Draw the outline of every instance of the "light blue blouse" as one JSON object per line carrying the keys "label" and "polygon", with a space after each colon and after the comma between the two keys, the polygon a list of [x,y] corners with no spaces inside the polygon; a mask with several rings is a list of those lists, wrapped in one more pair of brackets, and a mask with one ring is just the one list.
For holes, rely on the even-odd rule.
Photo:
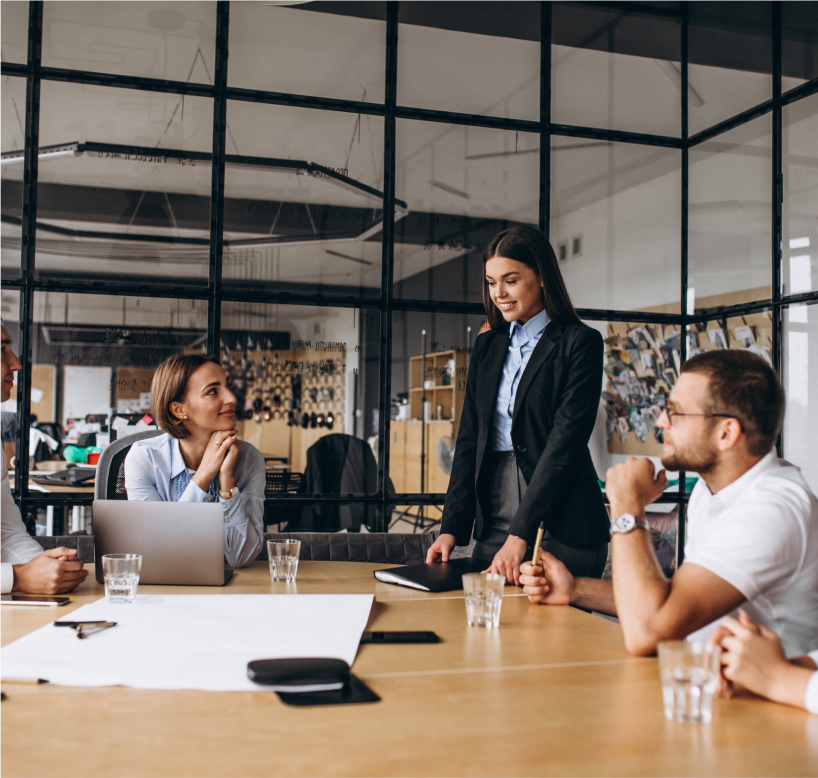
{"label": "light blue blouse", "polygon": [[227,500],[202,489],[191,480],[179,495],[174,494],[174,488],[187,471],[178,440],[166,434],[134,442],[126,458],[124,466],[125,484],[129,500],[197,502],[220,502],[224,507],[224,552],[227,563],[232,567],[242,567],[253,561],[262,547],[264,528],[263,524],[266,475],[264,458],[258,450],[244,441],[235,466],[235,480],[240,494]]}
{"label": "light blue blouse", "polygon": [[512,322],[509,329],[510,343],[503,369],[503,374],[497,397],[491,448],[495,451],[512,451],[514,447],[511,438],[511,431],[516,392],[523,373],[533,351],[550,320],[544,310],[522,324],[518,321]]}

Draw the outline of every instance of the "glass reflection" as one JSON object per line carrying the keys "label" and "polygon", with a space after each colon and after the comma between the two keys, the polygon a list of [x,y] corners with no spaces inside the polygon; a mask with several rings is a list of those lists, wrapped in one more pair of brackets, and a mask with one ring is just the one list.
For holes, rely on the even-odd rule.
{"label": "glass reflection", "polygon": [[768,298],[771,294],[771,263],[772,217],[771,199],[772,179],[771,117],[767,115],[691,148],[689,155],[689,285],[688,308],[702,309]]}

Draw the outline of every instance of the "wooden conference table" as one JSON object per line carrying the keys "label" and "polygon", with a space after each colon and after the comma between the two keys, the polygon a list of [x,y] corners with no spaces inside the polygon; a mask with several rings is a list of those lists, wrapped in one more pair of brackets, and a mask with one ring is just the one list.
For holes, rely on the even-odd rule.
{"label": "wooden conference table", "polygon": [[[297,593],[374,593],[376,597],[369,628],[380,630],[435,630],[444,642],[436,645],[367,645],[360,648],[353,670],[383,699],[380,703],[331,707],[295,708],[284,706],[272,692],[154,691],[115,687],[4,686],[7,698],[2,704],[2,776],[164,776],[633,775],[815,775],[818,771],[818,717],[746,695],[731,701],[716,701],[712,725],[680,724],[664,720],[657,661],[632,657],[625,651],[619,626],[573,608],[531,606],[515,589],[506,588],[499,631],[467,628],[462,593],[429,594],[379,583],[371,575],[378,565],[340,562],[303,562],[298,571]],[[104,595],[92,577],[73,594],[71,604],[60,610],[2,607],[2,641],[4,645]],[[287,585],[270,583],[265,562],[238,571],[223,594],[286,593]],[[213,593],[212,587],[140,587],[140,593]]]}

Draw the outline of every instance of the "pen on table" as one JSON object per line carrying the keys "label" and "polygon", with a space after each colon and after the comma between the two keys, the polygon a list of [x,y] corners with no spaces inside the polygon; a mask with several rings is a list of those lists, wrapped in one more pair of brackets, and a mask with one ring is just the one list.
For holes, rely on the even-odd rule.
{"label": "pen on table", "polygon": [[542,541],[544,533],[544,522],[540,522],[536,537],[532,561],[532,566],[537,566],[539,562]]}
{"label": "pen on table", "polygon": [[0,678],[0,683],[4,684],[23,685],[37,685],[50,683],[45,679],[38,679],[34,678],[30,679],[22,678]]}

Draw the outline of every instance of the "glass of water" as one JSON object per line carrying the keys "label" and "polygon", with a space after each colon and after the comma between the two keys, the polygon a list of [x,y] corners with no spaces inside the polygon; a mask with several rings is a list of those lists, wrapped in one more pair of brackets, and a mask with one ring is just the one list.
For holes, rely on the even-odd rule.
{"label": "glass of water", "polygon": [[502,601],[503,589],[506,581],[505,576],[491,573],[470,573],[462,576],[465,598],[467,619],[469,626],[488,628],[498,628]]}
{"label": "glass of water", "polygon": [[137,554],[110,554],[102,557],[106,599],[112,603],[131,603],[135,599],[141,571],[142,556]]}
{"label": "glass of water", "polygon": [[301,541],[288,539],[289,540],[267,540],[267,546],[271,581],[284,582],[289,583],[294,582],[296,578],[300,551]]}
{"label": "glass of water", "polygon": [[712,702],[719,683],[719,676],[721,648],[700,642],[686,641],[663,641],[658,644],[658,649],[665,717],[670,721],[708,723],[712,720]]}

